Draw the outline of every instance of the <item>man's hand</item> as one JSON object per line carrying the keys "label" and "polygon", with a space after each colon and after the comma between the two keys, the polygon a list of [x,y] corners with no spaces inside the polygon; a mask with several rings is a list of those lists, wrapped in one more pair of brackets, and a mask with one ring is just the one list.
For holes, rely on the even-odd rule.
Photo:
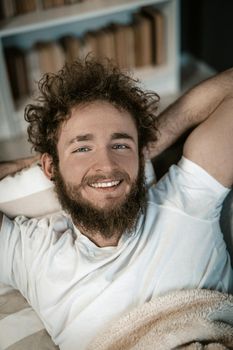
{"label": "man's hand", "polygon": [[0,180],[5,177],[9,175],[12,175],[21,170],[30,166],[37,161],[41,160],[40,159],[40,155],[36,155],[36,156],[25,158],[20,159],[12,161],[0,162]]}
{"label": "man's hand", "polygon": [[170,146],[183,134],[189,129],[194,128],[185,143],[183,154],[187,158],[198,164],[207,171],[225,186],[231,186],[233,182],[233,162],[231,153],[233,149],[233,69],[228,70],[213,77],[207,80],[193,88],[164,111],[158,118],[158,141],[148,146],[151,159],[158,155]]}

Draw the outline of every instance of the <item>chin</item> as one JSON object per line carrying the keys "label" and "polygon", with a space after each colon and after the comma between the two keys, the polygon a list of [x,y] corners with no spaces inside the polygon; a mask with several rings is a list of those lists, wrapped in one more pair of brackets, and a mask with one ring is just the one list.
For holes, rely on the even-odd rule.
{"label": "chin", "polygon": [[98,210],[102,210],[106,212],[110,211],[119,207],[124,203],[125,197],[120,199],[118,198],[113,198],[105,200],[101,202],[101,200],[97,202],[96,201],[86,200],[85,201],[87,204]]}

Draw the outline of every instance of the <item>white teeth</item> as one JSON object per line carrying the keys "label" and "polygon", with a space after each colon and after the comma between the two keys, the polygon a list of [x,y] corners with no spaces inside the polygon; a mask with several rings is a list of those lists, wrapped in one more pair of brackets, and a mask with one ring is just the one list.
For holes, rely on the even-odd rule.
{"label": "white teeth", "polygon": [[121,182],[119,181],[113,181],[109,182],[102,182],[90,184],[91,187],[98,188],[103,188],[112,187],[117,185]]}

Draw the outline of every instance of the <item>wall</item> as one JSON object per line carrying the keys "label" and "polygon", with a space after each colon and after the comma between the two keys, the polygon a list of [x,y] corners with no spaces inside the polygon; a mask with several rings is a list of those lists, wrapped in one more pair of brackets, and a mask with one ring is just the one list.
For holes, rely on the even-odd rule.
{"label": "wall", "polygon": [[221,71],[232,66],[233,66],[233,1],[229,0],[181,0],[181,43],[182,51],[189,52],[199,59],[203,60],[218,71]]}

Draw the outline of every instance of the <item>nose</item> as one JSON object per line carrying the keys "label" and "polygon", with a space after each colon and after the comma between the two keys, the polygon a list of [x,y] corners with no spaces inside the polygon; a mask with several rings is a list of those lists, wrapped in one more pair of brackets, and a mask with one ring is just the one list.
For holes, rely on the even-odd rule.
{"label": "nose", "polygon": [[95,155],[94,165],[93,167],[95,171],[104,172],[111,172],[115,167],[116,169],[116,163],[110,149],[104,147],[100,149],[99,148]]}

